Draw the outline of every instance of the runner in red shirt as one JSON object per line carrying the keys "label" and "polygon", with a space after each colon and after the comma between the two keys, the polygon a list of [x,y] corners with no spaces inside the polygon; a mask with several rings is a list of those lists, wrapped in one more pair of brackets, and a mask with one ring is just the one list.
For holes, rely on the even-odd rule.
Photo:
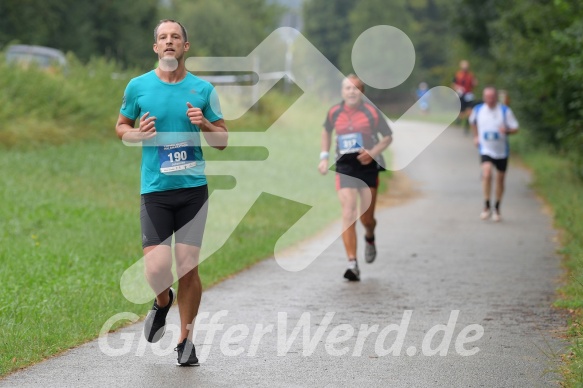
{"label": "runner in red shirt", "polygon": [[460,115],[459,118],[462,122],[466,131],[469,132],[469,127],[468,118],[474,103],[474,95],[473,91],[478,82],[474,74],[469,69],[470,66],[468,60],[462,60],[460,63],[460,68],[456,73],[454,77],[452,87],[457,93],[460,99],[461,105]]}
{"label": "runner in red shirt", "polygon": [[[360,219],[366,231],[365,238],[365,261],[372,264],[376,257],[375,234],[376,221],[374,217],[379,172],[385,168],[375,161],[392,141],[391,131],[385,119],[375,106],[363,100],[364,85],[360,79],[354,75],[350,75],[342,81],[342,94],[343,102],[333,106],[328,112],[323,131],[319,170],[321,174],[326,174],[329,168],[328,161],[332,132],[336,130],[336,187],[342,208],[343,224],[343,232],[342,236],[348,258],[348,267],[344,275],[347,280],[360,281],[360,273],[357,262],[357,243],[355,219],[358,211],[358,198],[361,204]],[[368,208],[364,205],[371,200]],[[382,138],[377,137],[380,132]]]}

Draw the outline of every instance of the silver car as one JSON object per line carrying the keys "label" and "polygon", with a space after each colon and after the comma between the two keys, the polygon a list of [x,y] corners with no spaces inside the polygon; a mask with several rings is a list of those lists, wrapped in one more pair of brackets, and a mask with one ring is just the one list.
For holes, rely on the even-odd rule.
{"label": "silver car", "polygon": [[65,70],[67,65],[67,61],[63,52],[57,49],[42,46],[24,45],[11,45],[6,52],[6,59],[7,63],[15,63],[26,67],[33,64],[44,70],[54,70],[58,68]]}

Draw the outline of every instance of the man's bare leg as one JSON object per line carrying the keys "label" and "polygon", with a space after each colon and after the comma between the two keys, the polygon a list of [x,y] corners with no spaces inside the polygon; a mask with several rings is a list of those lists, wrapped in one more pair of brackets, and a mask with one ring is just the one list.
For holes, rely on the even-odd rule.
{"label": "man's bare leg", "polygon": [[505,186],[505,172],[501,171],[497,171],[496,178],[496,195],[495,212],[494,221],[501,221],[500,210],[500,206],[504,192]]}
{"label": "man's bare leg", "polygon": [[181,334],[179,344],[186,338],[192,341],[192,337],[194,321],[198,313],[202,292],[202,285],[198,271],[198,262],[201,248],[197,247],[178,243],[175,247],[176,260],[177,264],[177,273],[179,278],[178,295],[178,303],[180,319]]}
{"label": "man's bare leg", "polygon": [[170,301],[169,296],[169,288],[173,283],[173,276],[171,271],[172,267],[172,256],[171,247],[166,245],[159,245],[157,246],[151,246],[144,248],[144,258],[146,278],[151,287],[156,293],[156,302],[158,306],[163,307],[167,306]]}
{"label": "man's bare leg", "polygon": [[482,174],[482,185],[485,204],[484,202],[484,209],[481,214],[481,218],[485,220],[490,217],[490,203],[492,180],[492,162],[485,162],[481,164]]}
{"label": "man's bare leg", "polygon": [[[377,189],[372,187],[368,188],[360,189],[359,192],[361,200],[360,204],[361,208],[361,215],[360,220],[365,229],[365,237],[370,238],[374,237],[374,233],[376,226],[376,220],[374,216],[377,194]],[[368,207],[365,206],[370,203]]]}
{"label": "man's bare leg", "polygon": [[489,162],[484,162],[486,163],[482,163],[482,184],[483,190],[484,200],[490,200],[491,193],[492,179],[492,164]]}
{"label": "man's bare leg", "polygon": [[364,258],[367,263],[372,263],[376,258],[377,254],[375,242],[375,230],[377,222],[374,216],[377,193],[377,189],[375,188],[366,187],[359,190],[360,198],[360,209],[361,215],[360,220],[365,229],[365,240]]}
{"label": "man's bare leg", "polygon": [[156,301],[146,318],[144,324],[144,335],[149,342],[156,342],[160,340],[165,333],[166,317],[171,306],[171,302],[169,288],[173,282],[173,276],[171,271],[172,263],[171,246],[159,245],[144,248],[144,257],[146,277],[151,287],[154,291],[156,295]]}
{"label": "man's bare leg", "polygon": [[505,172],[499,171],[497,171],[496,182],[496,201],[501,203],[505,188]]}
{"label": "man's bare leg", "polygon": [[351,188],[342,188],[338,191],[338,195],[342,209],[342,220],[343,230],[342,237],[346,252],[349,260],[353,260],[357,258],[357,242],[355,221],[357,218],[357,189]]}

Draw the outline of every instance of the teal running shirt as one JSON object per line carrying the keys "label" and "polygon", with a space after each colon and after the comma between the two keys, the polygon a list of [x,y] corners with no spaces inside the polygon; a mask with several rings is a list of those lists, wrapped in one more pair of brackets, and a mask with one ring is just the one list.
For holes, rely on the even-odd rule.
{"label": "teal running shirt", "polygon": [[205,163],[201,146],[200,130],[198,126],[191,124],[187,114],[187,102],[201,109],[205,118],[212,123],[222,118],[218,95],[211,84],[189,73],[179,83],[167,83],[161,80],[153,70],[143,75],[132,79],[126,87],[120,113],[129,119],[138,121],[147,112],[156,117],[155,126],[157,134],[154,138],[143,142],[141,169],[141,194],[202,186],[208,183],[204,173]]}

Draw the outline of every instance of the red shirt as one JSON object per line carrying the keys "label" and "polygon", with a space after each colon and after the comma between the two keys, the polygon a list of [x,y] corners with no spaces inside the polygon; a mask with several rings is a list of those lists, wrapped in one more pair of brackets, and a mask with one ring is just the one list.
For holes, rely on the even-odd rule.
{"label": "red shirt", "polygon": [[[382,114],[372,104],[365,102],[356,107],[348,107],[342,102],[330,108],[324,125],[325,130],[330,133],[335,130],[338,138],[344,135],[348,135],[358,133],[362,134],[362,147],[369,150],[375,146],[378,142],[378,134],[385,136],[390,136],[392,132]],[[341,155],[340,148],[337,140],[336,145],[337,160],[335,169],[339,172],[345,171],[347,168],[361,170],[384,168],[384,161],[382,167],[376,163],[372,163],[368,165],[361,165],[357,160],[358,153],[350,153]]]}
{"label": "red shirt", "polygon": [[466,72],[459,70],[455,75],[454,79],[454,83],[459,86],[463,89],[463,93],[471,93],[473,90],[475,82],[475,78],[472,72]]}
{"label": "red shirt", "polygon": [[365,149],[371,149],[378,141],[377,133],[381,133],[384,136],[390,136],[392,133],[386,121],[375,106],[365,102],[356,107],[349,107],[342,103],[333,106],[329,111],[324,126],[327,132],[336,131],[337,136],[358,132],[362,134]]}

